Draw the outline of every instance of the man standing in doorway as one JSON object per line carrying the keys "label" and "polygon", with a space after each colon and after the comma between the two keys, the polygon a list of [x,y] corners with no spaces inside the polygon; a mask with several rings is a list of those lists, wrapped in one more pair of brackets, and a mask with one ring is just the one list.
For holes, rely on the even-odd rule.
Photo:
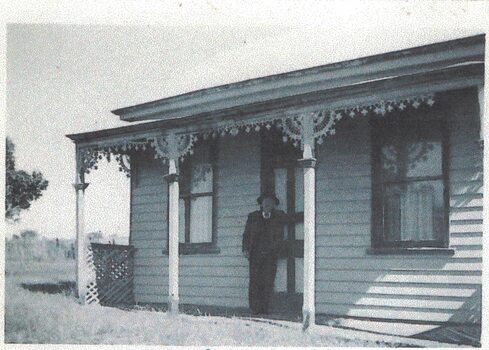
{"label": "man standing in doorway", "polygon": [[283,211],[275,209],[279,202],[278,198],[272,193],[266,193],[257,198],[257,202],[262,208],[249,214],[243,236],[243,244],[242,248],[243,252],[249,261],[249,304],[251,311],[255,314],[265,314],[269,312],[270,297],[273,291],[275,276],[277,268],[278,250],[280,242],[283,240],[284,230],[284,226],[286,222],[286,215]]}

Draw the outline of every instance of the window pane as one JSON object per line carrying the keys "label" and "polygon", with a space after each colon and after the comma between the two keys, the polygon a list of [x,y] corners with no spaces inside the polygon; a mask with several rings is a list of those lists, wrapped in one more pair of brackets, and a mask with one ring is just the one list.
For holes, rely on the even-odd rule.
{"label": "window pane", "polygon": [[441,142],[416,142],[409,145],[409,152],[407,172],[406,176],[410,177],[437,176],[442,174],[442,151]]}
{"label": "window pane", "polygon": [[277,264],[277,269],[275,277],[274,286],[274,291],[277,292],[286,292],[287,290],[287,259],[278,259]]}
{"label": "window pane", "polygon": [[432,142],[422,141],[417,142],[411,142],[392,144],[382,147],[381,156],[383,175],[384,181],[400,180],[411,177],[438,176],[442,174],[442,149],[441,142],[437,141]]}
{"label": "window pane", "polygon": [[400,228],[401,230],[401,203],[401,185],[387,185],[384,190],[384,231],[388,240],[397,241],[401,239]]}
{"label": "window pane", "polygon": [[304,189],[303,185],[304,175],[303,169],[299,168],[295,168],[295,212],[303,212],[304,196]]}
{"label": "window pane", "polygon": [[179,242],[181,243],[185,243],[185,200],[183,199],[179,199]]}
{"label": "window pane", "polygon": [[287,212],[287,196],[286,198],[287,190],[287,169],[283,168],[276,168],[275,170],[274,168],[275,184],[275,193],[280,202],[278,207],[277,208]]}
{"label": "window pane", "polygon": [[199,145],[195,147],[194,152],[190,159],[191,166],[190,169],[191,172],[190,177],[190,192],[194,194],[199,193],[207,193],[213,191],[213,171],[211,163],[210,150],[209,144],[199,144]]}
{"label": "window pane", "polygon": [[440,179],[436,181],[418,181],[404,184],[386,185],[384,192],[384,228],[385,238],[389,241],[407,241],[436,240],[442,237],[444,217],[443,184]]}
{"label": "window pane", "polygon": [[401,146],[397,145],[386,145],[382,147],[381,152],[382,176],[384,181],[399,179],[403,177],[400,174],[402,165],[400,161],[399,156],[401,152],[400,150]]}
{"label": "window pane", "polygon": [[303,240],[304,238],[304,226],[303,222],[300,222],[295,224],[295,239],[298,240]]}
{"label": "window pane", "polygon": [[191,200],[190,219],[190,243],[197,243],[212,242],[212,196],[206,196],[204,197],[198,197]]}
{"label": "window pane", "polygon": [[295,292],[298,293],[303,293],[304,272],[304,259],[302,258],[295,258]]}
{"label": "window pane", "polygon": [[207,193],[213,191],[213,172],[212,165],[208,163],[203,164],[195,164],[192,166],[191,187],[191,194],[202,193]]}

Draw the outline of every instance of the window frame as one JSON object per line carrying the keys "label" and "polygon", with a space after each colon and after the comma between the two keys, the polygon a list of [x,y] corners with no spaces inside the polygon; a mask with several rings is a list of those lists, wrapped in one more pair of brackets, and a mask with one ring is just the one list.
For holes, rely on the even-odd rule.
{"label": "window frame", "polygon": [[[375,254],[383,253],[394,254],[404,251],[416,250],[428,253],[441,249],[449,249],[449,172],[449,155],[450,151],[448,121],[439,113],[433,112],[409,112],[405,111],[391,115],[385,119],[381,117],[371,118],[370,123],[372,171],[372,228],[370,253]],[[391,183],[401,183],[406,184],[418,181],[441,180],[443,187],[443,218],[442,237],[435,240],[405,241],[389,241],[385,239],[384,216],[384,183],[382,173],[382,165],[381,154],[385,139],[385,132],[393,128],[402,128],[407,125],[411,130],[407,135],[405,143],[414,134],[415,124],[420,122],[439,129],[441,136],[441,162],[442,174],[437,176],[415,177],[398,181],[387,181]],[[388,123],[394,123],[390,127]]]}
{"label": "window frame", "polygon": [[[218,155],[219,145],[218,138],[196,143],[195,147],[200,147],[206,144],[209,146],[209,152],[213,175],[212,180],[212,192],[199,193],[193,194],[190,192],[191,184],[191,171],[192,161],[191,154],[179,167],[179,200],[184,198],[185,204],[185,242],[179,242],[179,254],[185,255],[202,254],[219,254],[220,250],[217,245],[217,205],[218,161]],[[190,243],[190,216],[191,200],[194,198],[203,197],[206,196],[212,196],[212,242]],[[169,201],[167,201],[167,226],[169,229]],[[169,236],[167,242],[167,251],[168,253]]]}

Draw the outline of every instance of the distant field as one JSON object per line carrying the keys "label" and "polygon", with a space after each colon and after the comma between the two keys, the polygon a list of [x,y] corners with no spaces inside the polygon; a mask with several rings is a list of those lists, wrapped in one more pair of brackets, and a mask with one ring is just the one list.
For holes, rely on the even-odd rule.
{"label": "distant field", "polygon": [[17,283],[40,283],[44,282],[49,283],[53,283],[65,281],[75,281],[75,261],[73,260],[64,259],[56,260],[51,262],[47,261],[28,261],[14,260],[14,261],[6,259],[5,264],[5,268],[6,278],[16,282]]}

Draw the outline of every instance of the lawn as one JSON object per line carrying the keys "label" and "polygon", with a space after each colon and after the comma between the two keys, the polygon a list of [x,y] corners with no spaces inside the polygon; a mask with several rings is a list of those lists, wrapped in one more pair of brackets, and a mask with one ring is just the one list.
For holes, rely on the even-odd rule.
{"label": "lawn", "polygon": [[387,346],[391,345],[380,341],[370,340],[348,339],[337,336],[326,335],[322,332],[305,334],[301,331],[300,324],[287,325],[275,323],[258,322],[251,319],[184,315],[172,316],[166,313],[147,309],[124,310],[96,305],[81,306],[69,293],[61,294],[46,294],[39,292],[31,292],[20,287],[20,283],[39,282],[57,282],[73,279],[74,263],[56,262],[52,263],[14,264],[6,264],[5,342],[10,343],[95,344],[157,344],[164,345],[285,346]]}
{"label": "lawn", "polygon": [[6,259],[5,262],[5,267],[6,279],[11,282],[14,281],[18,283],[24,282],[27,283],[53,283],[65,281],[75,281],[75,260],[69,260],[39,261],[31,261],[23,262],[18,260],[14,261]]}

